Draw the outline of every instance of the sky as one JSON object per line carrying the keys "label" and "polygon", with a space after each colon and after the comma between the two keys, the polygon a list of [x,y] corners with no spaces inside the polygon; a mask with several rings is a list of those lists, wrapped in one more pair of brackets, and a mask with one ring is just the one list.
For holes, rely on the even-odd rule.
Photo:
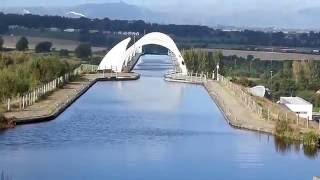
{"label": "sky", "polygon": [[[303,26],[314,27],[312,26],[320,27],[320,25],[314,23],[320,15],[320,0],[191,0],[123,0],[124,2],[148,8],[153,11],[167,13],[177,16],[177,18],[184,19],[190,18],[192,22],[199,24],[212,24],[213,20],[217,24],[223,24],[239,26],[276,26],[299,27]],[[0,0],[0,6],[4,7],[17,6],[21,7],[36,6],[70,6],[87,3],[100,3],[119,2],[119,0],[56,0],[52,1],[44,0]],[[312,9],[309,14],[308,8]]]}
{"label": "sky", "polygon": [[[157,7],[175,7],[178,5],[182,5],[186,7],[192,8],[196,7],[197,9],[202,7],[203,8],[208,9],[208,7],[213,8],[226,9],[230,8],[231,9],[248,9],[252,8],[256,9],[265,8],[278,8],[282,7],[293,8],[309,7],[316,6],[320,6],[320,0],[198,0],[194,1],[186,0],[129,0],[122,0],[125,2],[132,4],[140,5],[150,7],[152,8]],[[112,0],[59,0],[52,1],[44,0],[1,0],[1,6],[63,6],[69,6],[78,4],[89,3],[99,3],[114,2],[118,2],[120,1]]]}

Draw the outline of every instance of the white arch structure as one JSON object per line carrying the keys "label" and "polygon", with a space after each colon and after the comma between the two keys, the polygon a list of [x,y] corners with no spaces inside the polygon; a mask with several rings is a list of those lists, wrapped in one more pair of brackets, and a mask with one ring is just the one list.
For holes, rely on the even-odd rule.
{"label": "white arch structure", "polygon": [[102,60],[98,68],[98,70],[111,70],[116,72],[120,72],[122,71],[123,61],[125,58],[127,47],[129,43],[131,40],[130,36],[129,38],[126,39],[122,41],[112,48],[106,55]]}
{"label": "white arch structure", "polygon": [[185,75],[187,74],[187,69],[183,58],[180,52],[172,38],[165,34],[158,32],[154,32],[145,35],[133,45],[127,49],[127,47],[131,39],[132,38],[127,38],[111,49],[108,53],[103,59],[98,69],[101,70],[107,69],[111,69],[116,72],[122,72],[124,67],[126,67],[131,59],[138,53],[142,53],[142,47],[146,45],[150,45],[152,44],[162,46],[168,49],[173,54],[181,73]]}

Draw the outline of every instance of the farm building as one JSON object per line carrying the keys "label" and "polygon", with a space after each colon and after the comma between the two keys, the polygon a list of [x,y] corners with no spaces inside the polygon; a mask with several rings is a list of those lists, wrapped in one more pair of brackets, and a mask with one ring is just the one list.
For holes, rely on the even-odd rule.
{"label": "farm building", "polygon": [[282,104],[286,106],[289,109],[297,114],[297,116],[311,120],[312,120],[313,106],[312,104],[305,100],[299,97],[280,97],[280,104]]}

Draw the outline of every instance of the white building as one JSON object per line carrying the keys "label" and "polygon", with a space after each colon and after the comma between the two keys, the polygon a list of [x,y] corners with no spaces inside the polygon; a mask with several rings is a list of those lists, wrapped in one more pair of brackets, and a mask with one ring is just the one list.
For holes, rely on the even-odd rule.
{"label": "white building", "polygon": [[68,28],[69,29],[65,29],[64,32],[74,33],[75,32],[80,32],[80,29]]}
{"label": "white building", "polygon": [[305,100],[299,97],[280,97],[280,104],[282,104],[286,106],[289,109],[297,114],[297,116],[311,120],[312,120],[313,106],[312,104]]}

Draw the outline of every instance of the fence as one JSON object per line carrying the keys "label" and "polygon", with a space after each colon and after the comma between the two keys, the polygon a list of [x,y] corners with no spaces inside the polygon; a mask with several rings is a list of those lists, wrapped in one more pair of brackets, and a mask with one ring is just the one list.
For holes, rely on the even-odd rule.
{"label": "fence", "polygon": [[7,111],[11,111],[12,107],[17,107],[17,105],[19,109],[24,109],[27,107],[32,105],[44,96],[62,86],[69,82],[71,78],[81,74],[86,73],[96,72],[98,66],[82,64],[71,72],[67,73],[64,75],[59,77],[28,92],[18,97],[14,98],[8,98],[6,103],[6,107]]}
{"label": "fence", "polygon": [[311,129],[320,130],[320,123],[315,121],[310,121],[307,119],[302,118],[298,116],[293,112],[282,106],[269,101],[263,98],[254,97],[244,88],[231,82],[231,81],[227,79],[223,76],[222,75],[218,75],[217,80],[223,85],[232,91],[231,92],[236,96],[234,97],[239,97],[240,99],[246,106],[249,109],[254,113],[258,115],[261,119],[263,119],[267,121],[284,121],[289,122],[295,124],[300,127],[305,128]]}
{"label": "fence", "polygon": [[165,76],[165,78],[170,79],[174,81],[179,81],[191,83],[196,83],[200,84],[206,82],[207,82],[208,78],[209,78],[209,74],[207,73],[198,73],[188,72],[188,74],[186,75],[180,73],[172,72],[171,73],[167,73]]}

